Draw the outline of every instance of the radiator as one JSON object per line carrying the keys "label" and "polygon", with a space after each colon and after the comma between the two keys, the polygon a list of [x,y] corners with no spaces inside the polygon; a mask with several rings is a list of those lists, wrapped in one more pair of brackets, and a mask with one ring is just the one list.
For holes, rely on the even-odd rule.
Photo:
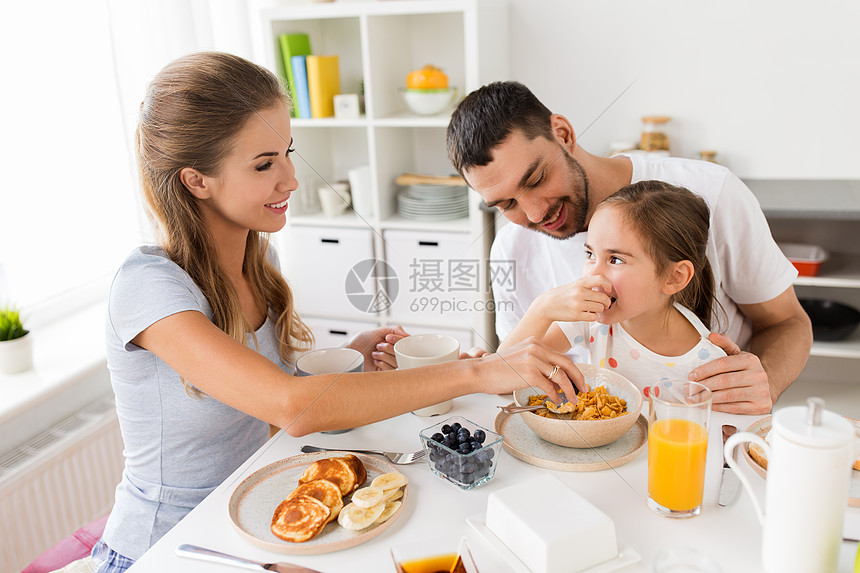
{"label": "radiator", "polygon": [[94,403],[13,451],[0,458],[0,558],[0,572],[18,572],[44,551],[82,526],[108,513],[112,507],[116,484],[120,481],[123,465],[123,448],[113,400],[112,395]]}

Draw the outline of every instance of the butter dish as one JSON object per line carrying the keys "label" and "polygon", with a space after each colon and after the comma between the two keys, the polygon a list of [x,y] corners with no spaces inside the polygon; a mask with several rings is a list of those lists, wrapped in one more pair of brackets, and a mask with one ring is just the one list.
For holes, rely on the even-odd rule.
{"label": "butter dish", "polygon": [[[467,524],[474,530],[473,538],[485,543],[493,550],[496,558],[494,564],[493,573],[534,573],[514,554],[487,528],[484,514],[476,514],[466,519]],[[621,546],[616,557],[586,570],[581,573],[612,573],[626,568],[630,565],[641,562],[641,556],[630,547]],[[481,562],[477,563],[483,572]]]}
{"label": "butter dish", "polygon": [[489,495],[485,520],[486,528],[533,573],[578,573],[616,558],[618,554],[614,523],[608,516],[553,475],[548,474],[494,492]]}

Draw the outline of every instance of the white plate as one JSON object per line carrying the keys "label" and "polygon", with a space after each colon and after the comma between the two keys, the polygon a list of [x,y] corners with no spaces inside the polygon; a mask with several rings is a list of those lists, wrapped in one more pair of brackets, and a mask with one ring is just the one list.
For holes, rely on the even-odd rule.
{"label": "white plate", "polygon": [[[358,531],[347,530],[339,525],[336,520],[326,525],[322,532],[308,541],[295,543],[280,539],[271,532],[271,522],[275,510],[288,494],[298,486],[298,480],[308,465],[320,459],[347,455],[351,452],[319,452],[296,455],[270,464],[251,474],[236,487],[228,502],[228,512],[231,523],[239,534],[256,546],[275,552],[290,554],[315,554],[333,552],[361,544],[379,535],[393,524],[399,517],[406,503],[408,495],[408,485],[404,487],[401,507],[386,522]],[[398,470],[390,463],[377,457],[354,453],[364,463],[367,473],[367,478],[362,487],[367,487],[377,475]],[[345,496],[344,505],[350,502],[351,496]]]}
{"label": "white plate", "polygon": [[420,204],[414,205],[401,200],[398,204],[398,208],[413,211],[462,211],[469,208],[469,203],[464,203],[460,205],[447,203],[429,204],[430,205]]}
{"label": "white plate", "polygon": [[419,215],[404,212],[400,212],[401,216],[407,219],[417,220],[434,221],[454,220],[457,219],[464,218],[468,215],[468,211],[461,214],[432,215],[422,214],[417,214]]}
{"label": "white plate", "polygon": [[[531,573],[530,569],[507,547],[501,541],[485,524],[485,514],[477,514],[466,519],[467,523],[475,530],[478,535],[496,550],[499,555],[510,568],[513,573]],[[584,570],[583,573],[610,573],[641,561],[641,557],[636,551],[629,547],[621,547],[617,557]]]}

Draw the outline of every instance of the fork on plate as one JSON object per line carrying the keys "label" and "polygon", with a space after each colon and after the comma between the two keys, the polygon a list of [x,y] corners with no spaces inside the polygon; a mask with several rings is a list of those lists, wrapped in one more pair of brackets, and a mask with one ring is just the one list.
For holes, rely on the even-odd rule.
{"label": "fork on plate", "polygon": [[325,448],[308,445],[304,445],[300,450],[305,453],[328,451],[343,451],[357,453],[382,455],[394,464],[403,465],[417,462],[424,458],[425,454],[425,450],[421,450],[414,452],[391,452],[375,450],[340,448]]}

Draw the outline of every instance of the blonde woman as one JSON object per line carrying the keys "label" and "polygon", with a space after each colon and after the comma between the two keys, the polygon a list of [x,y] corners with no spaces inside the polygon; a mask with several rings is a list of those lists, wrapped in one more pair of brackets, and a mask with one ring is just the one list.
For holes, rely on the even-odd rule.
{"label": "blonde woman", "polygon": [[[283,228],[291,194],[296,188],[288,101],[274,75],[249,61],[222,53],[198,53],[170,63],[152,80],[141,107],[137,135],[137,153],[144,200],[161,236],[159,244],[137,248],[119,269],[111,288],[106,329],[108,362],[125,446],[126,465],[102,540],[92,549],[97,571],[123,571],[268,439],[270,423],[295,436],[367,424],[471,392],[502,393],[527,385],[573,392],[569,377],[578,373],[569,358],[533,341],[500,355],[405,371],[366,372],[392,368],[383,337],[404,332],[399,329],[380,329],[359,335],[349,345],[365,354],[365,373],[333,374],[294,379],[294,351],[311,345],[312,335],[296,313],[290,289],[281,274],[266,236]],[[545,378],[560,366],[552,381]]]}

